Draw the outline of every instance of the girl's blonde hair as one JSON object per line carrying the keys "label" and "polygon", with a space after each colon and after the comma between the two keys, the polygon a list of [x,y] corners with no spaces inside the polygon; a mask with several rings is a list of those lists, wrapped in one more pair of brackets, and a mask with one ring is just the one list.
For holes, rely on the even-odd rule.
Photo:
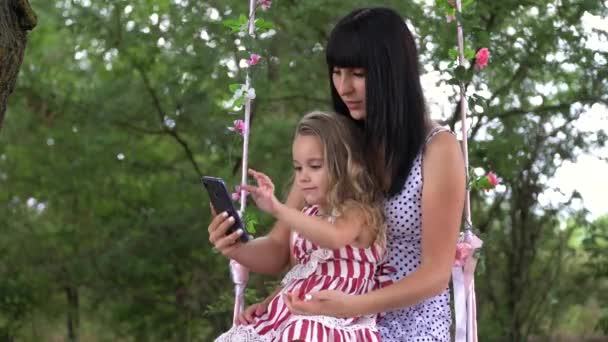
{"label": "girl's blonde hair", "polygon": [[305,115],[297,126],[295,135],[319,137],[324,149],[324,161],[329,174],[328,195],[327,201],[334,215],[339,215],[349,208],[357,207],[361,209],[364,214],[364,225],[374,233],[376,243],[384,248],[386,244],[386,228],[383,210],[383,195],[380,186],[370,172],[371,168],[366,161],[363,144],[364,140],[363,131],[352,122],[352,120],[344,116],[317,111],[313,111]]}

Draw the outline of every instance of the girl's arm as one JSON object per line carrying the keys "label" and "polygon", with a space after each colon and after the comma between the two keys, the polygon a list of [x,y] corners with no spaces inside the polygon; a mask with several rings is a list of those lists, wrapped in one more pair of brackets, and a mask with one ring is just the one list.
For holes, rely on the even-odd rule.
{"label": "girl's arm", "polygon": [[279,202],[274,195],[274,185],[268,176],[262,173],[256,171],[250,170],[250,174],[256,179],[258,186],[243,185],[243,187],[250,192],[258,207],[262,210],[274,216],[278,221],[283,222],[292,230],[297,232],[305,238],[323,248],[333,249],[337,249],[353,242],[360,234],[363,230],[363,216],[359,208],[350,208],[343,213],[336,219],[335,223],[331,223],[321,218],[309,216],[298,210],[292,208]]}
{"label": "girl's arm", "polygon": [[461,223],[465,196],[465,169],[460,147],[455,137],[449,134],[439,134],[427,145],[423,163],[424,185],[422,195],[422,227],[421,264],[415,272],[390,286],[355,297],[348,304],[352,304],[356,315],[390,311],[414,305],[426,299],[439,294],[448,287],[455,256],[456,245]]}
{"label": "girl's arm", "polygon": [[[284,288],[280,284],[273,292],[262,301],[251,305],[240,314],[237,318],[237,324],[250,324],[254,322],[256,317],[260,316],[268,311],[268,307],[270,303],[280,292]],[[292,232],[290,232],[289,241],[289,262],[290,268],[294,267],[297,262],[291,248],[291,238]]]}
{"label": "girl's arm", "polygon": [[[289,251],[290,231],[285,222],[277,221],[269,234],[263,237],[260,237],[245,243],[238,242],[239,232],[228,235],[224,235],[233,222],[230,222],[228,217],[222,217],[222,214],[216,216],[208,227],[209,233],[209,241],[213,244],[216,249],[229,258],[237,261],[255,273],[259,273],[277,275],[285,269],[289,262]],[[301,193],[293,186],[286,201],[286,207],[298,208],[302,208],[303,198]]]}
{"label": "girl's arm", "polygon": [[303,237],[311,241],[320,247],[330,249],[338,249],[354,242],[361,233],[363,229],[363,216],[358,209],[354,208],[345,211],[341,216],[336,219],[335,223],[331,223],[324,219],[317,217],[309,216],[299,211],[279,203],[275,211],[271,214],[277,218],[277,220],[284,222],[294,231],[298,232]]}

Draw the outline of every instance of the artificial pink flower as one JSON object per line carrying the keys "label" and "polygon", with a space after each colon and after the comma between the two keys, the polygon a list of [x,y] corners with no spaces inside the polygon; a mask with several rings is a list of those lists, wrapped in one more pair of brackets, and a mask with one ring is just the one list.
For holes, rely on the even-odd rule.
{"label": "artificial pink flower", "polygon": [[240,192],[236,191],[231,194],[231,197],[234,202],[235,201],[239,201],[240,199]]}
{"label": "artificial pink flower", "polygon": [[[239,185],[235,186],[235,190],[231,195],[232,200],[235,201],[239,201],[241,197],[241,186],[237,186]],[[245,196],[247,196],[247,194],[249,193],[245,192]]]}
{"label": "artificial pink flower", "polygon": [[493,187],[497,186],[500,182],[496,175],[492,172],[489,172],[487,175],[487,177],[490,183]]}
{"label": "artificial pink flower", "polygon": [[464,265],[469,257],[473,254],[474,249],[473,249],[472,245],[466,242],[460,242],[462,243],[457,243],[456,248],[456,252],[454,266],[464,266]]}
{"label": "artificial pink flower", "polygon": [[244,121],[239,119],[240,120],[234,120],[233,125],[233,127],[228,127],[229,130],[235,132],[239,133],[240,135],[244,135],[246,130]]}
{"label": "artificial pink flower", "polygon": [[469,185],[470,189],[474,189],[488,191],[494,189],[500,182],[496,174],[490,171],[485,176],[476,177],[470,181]]}
{"label": "artificial pink flower", "polygon": [[251,53],[250,58],[247,63],[251,66],[253,66],[257,64],[261,58],[261,56],[256,54],[252,54]]}
{"label": "artificial pink flower", "polygon": [[475,59],[476,57],[476,68],[478,69],[482,69],[486,67],[488,63],[489,55],[489,49],[487,48],[481,48],[476,54]]}
{"label": "artificial pink flower", "polygon": [[[450,23],[455,20],[456,20],[455,10],[450,10],[446,16],[446,19],[448,23]],[[447,0],[448,3],[454,8],[456,8],[456,1],[454,0]]]}
{"label": "artificial pink flower", "polygon": [[257,2],[263,10],[268,10],[271,6],[271,0],[257,0]]}

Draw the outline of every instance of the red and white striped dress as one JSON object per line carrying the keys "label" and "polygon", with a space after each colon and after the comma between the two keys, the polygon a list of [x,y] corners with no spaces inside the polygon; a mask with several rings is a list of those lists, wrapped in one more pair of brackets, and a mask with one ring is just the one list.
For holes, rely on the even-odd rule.
{"label": "red and white striped dress", "polygon": [[[337,290],[354,295],[368,292],[378,285],[378,280],[375,276],[376,269],[383,258],[382,249],[375,245],[367,248],[358,248],[349,245],[336,250],[321,249],[313,243],[295,234],[292,244],[292,250],[297,263],[286,275],[282,282],[283,287],[279,294],[270,301],[268,311],[251,324],[235,326],[217,338],[215,342],[284,341],[305,341],[309,342],[340,341],[344,342],[357,341],[381,341],[376,326],[376,315],[344,319],[325,316],[305,316],[292,314],[284,303],[283,294],[291,292],[300,293],[302,298],[308,293],[313,293],[322,290]],[[316,215],[318,208],[314,206],[303,210],[309,215]]]}

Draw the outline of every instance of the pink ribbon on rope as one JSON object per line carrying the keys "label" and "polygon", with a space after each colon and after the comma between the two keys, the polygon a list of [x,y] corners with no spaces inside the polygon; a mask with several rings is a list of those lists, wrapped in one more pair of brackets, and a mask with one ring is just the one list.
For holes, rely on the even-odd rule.
{"label": "pink ribbon on rope", "polygon": [[239,263],[234,260],[230,260],[230,272],[232,280],[235,285],[235,299],[234,308],[233,323],[236,322],[237,317],[244,309],[245,304],[244,299],[244,292],[248,282],[249,276],[249,270]]}
{"label": "pink ribbon on rope", "polygon": [[455,318],[455,342],[477,342],[476,309],[476,302],[474,286],[474,273],[477,262],[475,251],[483,246],[483,241],[478,238],[470,229],[467,229],[461,236],[457,245],[455,260],[452,270],[452,276],[454,296]]}

